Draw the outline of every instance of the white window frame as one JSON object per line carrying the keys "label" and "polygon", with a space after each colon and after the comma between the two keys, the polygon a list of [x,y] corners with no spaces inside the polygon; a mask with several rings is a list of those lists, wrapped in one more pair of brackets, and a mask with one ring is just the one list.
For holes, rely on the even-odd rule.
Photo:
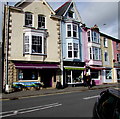
{"label": "white window frame", "polygon": [[108,39],[104,37],[103,41],[104,43],[104,47],[108,47]]}
{"label": "white window frame", "polygon": [[101,48],[95,47],[90,47],[90,52],[89,50],[91,57],[91,59],[89,55],[89,58],[91,60],[98,60],[96,61],[101,60]]}
{"label": "white window frame", "polygon": [[[106,70],[105,71],[105,75],[106,80],[111,80],[112,78],[112,70]],[[106,74],[107,76],[107,71],[109,71],[110,74],[111,72],[111,78],[106,78],[107,77]]]}
{"label": "white window frame", "polygon": [[[24,54],[34,54],[38,55],[36,54],[40,55],[44,55],[45,54],[45,50],[44,46],[45,48],[44,40],[45,42],[45,37],[44,36],[40,34],[36,34],[29,32],[30,33],[25,33],[24,38]],[[41,53],[33,52],[32,51],[32,36],[37,36],[42,38],[42,52]],[[26,43],[25,42],[25,37],[28,36],[29,36],[29,52],[25,52],[25,47]]]}
{"label": "white window frame", "polygon": [[[98,32],[92,31],[91,32],[91,38],[93,43],[97,43],[100,44],[100,34]],[[96,37],[95,35],[96,33]]]}
{"label": "white window frame", "polygon": [[[79,59],[80,58],[79,53],[79,43],[73,42],[68,42],[67,45],[67,59]],[[68,55],[68,51],[71,51],[72,52],[72,57],[69,57]],[[76,50],[74,49],[74,45],[77,44],[78,49]],[[71,50],[68,48],[68,47],[70,43],[72,48]],[[74,51],[77,51],[77,57],[75,57]]]}
{"label": "white window frame", "polygon": [[[73,37],[74,38],[78,38],[78,25],[73,23],[66,23],[66,37],[69,38]],[[72,26],[71,27],[71,36],[68,37],[68,33],[69,29],[68,31],[68,25]],[[73,32],[76,30],[73,30],[73,26],[76,26],[77,28],[76,33],[76,37],[73,36]]]}

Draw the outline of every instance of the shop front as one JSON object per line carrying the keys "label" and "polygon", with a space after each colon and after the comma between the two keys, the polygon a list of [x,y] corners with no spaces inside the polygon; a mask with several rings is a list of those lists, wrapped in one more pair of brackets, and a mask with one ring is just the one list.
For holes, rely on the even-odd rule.
{"label": "shop front", "polygon": [[57,72],[59,68],[60,67],[56,64],[38,64],[22,63],[15,63],[15,67],[17,70],[17,80],[15,81],[20,82],[41,82],[39,83],[43,84],[44,87],[55,87],[57,78],[57,74],[58,74]]}
{"label": "shop front", "polygon": [[94,83],[94,85],[98,85],[102,84],[102,73],[103,67],[98,67],[90,66],[90,72],[92,83]]}
{"label": "shop front", "polygon": [[70,66],[72,67],[68,66],[64,66],[65,72],[65,80],[67,85],[70,86],[75,86],[83,84],[83,77],[85,68],[83,67],[74,67]]}

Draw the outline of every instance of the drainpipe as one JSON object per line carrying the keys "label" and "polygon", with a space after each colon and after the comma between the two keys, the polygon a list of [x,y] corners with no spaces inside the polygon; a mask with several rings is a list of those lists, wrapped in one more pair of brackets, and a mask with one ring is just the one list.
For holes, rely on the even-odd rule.
{"label": "drainpipe", "polygon": [[6,45],[6,79],[5,92],[9,93],[10,91],[9,87],[10,89],[9,85],[8,78],[8,49],[9,35],[9,22],[10,12],[8,4],[8,2],[6,7],[7,9],[7,25],[6,29],[7,27],[7,32]]}
{"label": "drainpipe", "polygon": [[60,20],[60,33],[61,45],[61,59],[60,63],[61,67],[61,85],[63,86],[64,85],[63,82],[64,82],[63,79],[63,48],[62,35],[62,20]]}

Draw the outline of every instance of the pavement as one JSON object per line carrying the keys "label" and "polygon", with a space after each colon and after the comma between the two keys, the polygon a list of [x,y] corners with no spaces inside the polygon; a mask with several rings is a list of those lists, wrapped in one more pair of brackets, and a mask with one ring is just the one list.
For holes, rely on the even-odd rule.
{"label": "pavement", "polygon": [[26,90],[22,91],[14,92],[8,94],[4,93],[0,94],[0,100],[12,100],[26,98],[31,97],[42,96],[49,95],[60,94],[64,93],[79,92],[89,90],[101,89],[112,88],[120,88],[120,84],[116,83],[112,84],[106,84],[95,86],[94,86],[90,89],[88,89],[88,87],[81,86],[75,87],[68,87],[63,89],[49,88],[45,88],[38,90]]}

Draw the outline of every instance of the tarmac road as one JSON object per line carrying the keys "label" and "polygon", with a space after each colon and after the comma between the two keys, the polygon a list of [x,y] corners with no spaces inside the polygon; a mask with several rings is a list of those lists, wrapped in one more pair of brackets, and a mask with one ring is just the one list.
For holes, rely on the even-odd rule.
{"label": "tarmac road", "polygon": [[94,104],[101,91],[105,89],[97,89],[95,90],[87,90],[82,92],[78,92],[64,93],[64,92],[60,94],[46,95],[36,97],[19,99],[17,100],[11,100],[3,101],[2,105],[3,107],[3,117],[92,117],[92,113]]}

